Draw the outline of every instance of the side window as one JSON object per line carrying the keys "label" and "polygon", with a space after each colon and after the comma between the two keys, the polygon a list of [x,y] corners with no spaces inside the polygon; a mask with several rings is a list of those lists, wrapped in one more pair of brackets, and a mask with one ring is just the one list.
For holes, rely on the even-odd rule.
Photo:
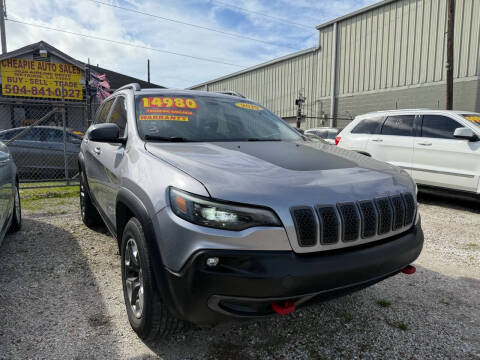
{"label": "side window", "polygon": [[96,115],[95,124],[101,124],[106,122],[108,114],[113,103],[113,100],[109,100],[105,102],[99,110]]}
{"label": "side window", "polygon": [[445,116],[437,115],[424,115],[422,123],[422,137],[436,138],[453,139],[457,139],[453,136],[455,129],[463,127],[463,126],[455,120]]}
{"label": "side window", "polygon": [[383,117],[373,117],[371,118],[367,118],[362,120],[352,129],[351,133],[356,134],[374,134],[383,119]]}
{"label": "side window", "polygon": [[381,134],[384,135],[407,136],[412,136],[413,125],[414,123],[415,115],[400,115],[396,116],[388,116],[382,127]]}
{"label": "side window", "polygon": [[18,134],[21,130],[19,129],[15,130],[5,131],[1,133],[3,134],[0,134],[0,140],[5,141],[9,140]]}
{"label": "side window", "polygon": [[42,141],[53,142],[63,142],[63,132],[62,130],[52,129],[42,129],[43,134],[41,134]]}
{"label": "side window", "polygon": [[114,123],[115,123],[119,126],[120,130],[120,137],[124,137],[127,123],[127,114],[126,110],[125,99],[123,96],[119,96],[116,101],[114,106],[110,117],[109,122]]}

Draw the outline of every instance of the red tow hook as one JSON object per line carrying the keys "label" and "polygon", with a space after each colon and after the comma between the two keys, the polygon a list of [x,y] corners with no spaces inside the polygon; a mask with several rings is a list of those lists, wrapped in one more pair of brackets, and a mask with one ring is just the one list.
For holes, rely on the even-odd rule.
{"label": "red tow hook", "polygon": [[289,301],[284,301],[286,302],[282,305],[279,304],[274,302],[271,306],[272,306],[272,308],[276,313],[280,315],[284,315],[292,313],[295,309],[295,305],[293,302]]}
{"label": "red tow hook", "polygon": [[409,275],[414,274],[416,271],[416,267],[412,265],[407,265],[406,267],[402,269],[402,273]]}

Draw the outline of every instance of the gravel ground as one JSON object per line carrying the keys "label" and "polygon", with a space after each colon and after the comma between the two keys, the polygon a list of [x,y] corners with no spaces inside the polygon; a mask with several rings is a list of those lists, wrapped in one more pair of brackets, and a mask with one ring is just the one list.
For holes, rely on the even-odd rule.
{"label": "gravel ground", "polygon": [[462,204],[438,198],[422,196],[421,212],[426,239],[424,250],[416,263],[417,273],[411,276],[401,274],[354,294],[297,311],[291,315],[241,323],[224,324],[211,329],[195,329],[155,343],[145,343],[138,339],[129,326],[123,302],[118,251],[115,241],[102,229],[93,231],[85,227],[79,219],[77,198],[38,200],[35,205],[25,212],[23,229],[18,233],[7,237],[0,251],[0,359],[44,358],[53,359],[334,359],[393,359],[480,359],[480,241],[477,233],[480,228],[480,205]]}

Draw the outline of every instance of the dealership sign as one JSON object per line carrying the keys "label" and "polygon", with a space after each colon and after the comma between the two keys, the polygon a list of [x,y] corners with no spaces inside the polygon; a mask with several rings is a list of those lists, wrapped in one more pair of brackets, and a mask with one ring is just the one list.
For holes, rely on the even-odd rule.
{"label": "dealership sign", "polygon": [[7,96],[16,96],[46,98],[62,98],[62,82],[63,84],[63,97],[68,100],[83,100],[81,80],[82,76],[81,69],[71,64],[36,61],[12,58],[1,61],[0,65],[2,89],[2,95]]}

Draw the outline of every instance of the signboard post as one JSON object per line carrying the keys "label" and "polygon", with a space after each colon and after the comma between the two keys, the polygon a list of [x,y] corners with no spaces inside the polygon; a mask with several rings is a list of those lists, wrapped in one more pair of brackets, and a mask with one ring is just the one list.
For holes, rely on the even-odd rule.
{"label": "signboard post", "polygon": [[70,100],[83,100],[83,94],[81,81],[82,75],[82,70],[74,65],[63,63],[58,63],[11,58],[0,61],[0,66],[3,96],[15,96],[39,98],[52,98]]}

